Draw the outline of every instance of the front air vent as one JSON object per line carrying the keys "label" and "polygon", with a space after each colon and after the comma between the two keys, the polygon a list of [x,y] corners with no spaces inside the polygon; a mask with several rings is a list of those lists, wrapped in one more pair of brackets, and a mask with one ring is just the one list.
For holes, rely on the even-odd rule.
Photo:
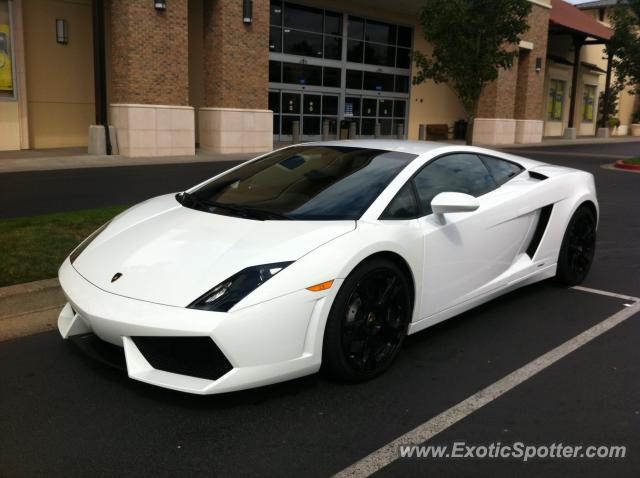
{"label": "front air vent", "polygon": [[173,373],[212,380],[216,380],[233,368],[227,358],[210,337],[163,337],[133,336],[131,338],[142,354],[153,368]]}
{"label": "front air vent", "polygon": [[548,225],[552,210],[554,204],[550,204],[541,208],[539,217],[537,225],[530,243],[527,248],[526,253],[532,260],[540,244],[541,240]]}

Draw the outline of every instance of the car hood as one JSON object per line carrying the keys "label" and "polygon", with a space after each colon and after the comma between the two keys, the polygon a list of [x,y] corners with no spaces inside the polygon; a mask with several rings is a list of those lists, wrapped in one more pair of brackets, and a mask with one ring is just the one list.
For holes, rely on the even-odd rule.
{"label": "car hood", "polygon": [[[198,211],[181,206],[172,194],[153,199],[132,208],[115,218],[87,247],[74,261],[73,266],[83,277],[96,286],[110,293],[161,304],[184,307],[228,277],[249,266],[296,260],[319,246],[355,229],[355,221],[262,221],[226,216]],[[111,282],[116,273],[122,274],[120,278]]]}

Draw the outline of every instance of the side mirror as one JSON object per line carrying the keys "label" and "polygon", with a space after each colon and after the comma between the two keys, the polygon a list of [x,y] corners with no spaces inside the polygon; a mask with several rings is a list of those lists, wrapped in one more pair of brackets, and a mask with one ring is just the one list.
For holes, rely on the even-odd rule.
{"label": "side mirror", "polygon": [[444,215],[446,213],[461,212],[468,212],[477,210],[480,205],[478,199],[468,194],[453,192],[443,192],[434,197],[431,203],[432,210],[436,218],[440,224],[445,224]]}

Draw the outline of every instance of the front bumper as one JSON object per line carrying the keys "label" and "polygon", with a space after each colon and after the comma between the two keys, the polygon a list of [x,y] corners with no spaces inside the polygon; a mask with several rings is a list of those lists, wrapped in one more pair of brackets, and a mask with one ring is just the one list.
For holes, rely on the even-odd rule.
{"label": "front bumper", "polygon": [[[123,347],[128,375],[133,379],[176,390],[199,394],[209,394],[233,391],[279,382],[316,372],[320,366],[324,328],[331,304],[341,284],[337,279],[332,288],[321,293],[311,292],[304,289],[232,312],[219,313],[162,305],[129,298],[106,292],[86,280],[71,265],[68,258],[60,269],[59,279],[68,302],[59,315],[58,328],[63,338],[90,333],[109,343]],[[166,357],[151,357],[141,344],[145,340],[153,342],[153,338],[189,338],[209,338],[229,365],[227,369],[219,369],[222,375],[193,376],[183,373],[186,368],[163,366]],[[203,354],[203,360],[221,360],[213,348],[211,355]],[[162,346],[159,353],[168,348]]]}

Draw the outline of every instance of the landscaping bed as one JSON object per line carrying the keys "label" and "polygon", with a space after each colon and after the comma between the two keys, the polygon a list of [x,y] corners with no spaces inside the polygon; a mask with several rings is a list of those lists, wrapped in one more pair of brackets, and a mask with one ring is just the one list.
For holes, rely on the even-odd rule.
{"label": "landscaping bed", "polygon": [[640,171],[640,156],[635,157],[621,160],[620,160],[615,163],[615,167],[623,169],[633,170]]}
{"label": "landscaping bed", "polygon": [[56,277],[58,269],[65,258],[83,239],[103,224],[129,206],[112,207],[46,215],[5,219],[0,220],[0,287]]}

